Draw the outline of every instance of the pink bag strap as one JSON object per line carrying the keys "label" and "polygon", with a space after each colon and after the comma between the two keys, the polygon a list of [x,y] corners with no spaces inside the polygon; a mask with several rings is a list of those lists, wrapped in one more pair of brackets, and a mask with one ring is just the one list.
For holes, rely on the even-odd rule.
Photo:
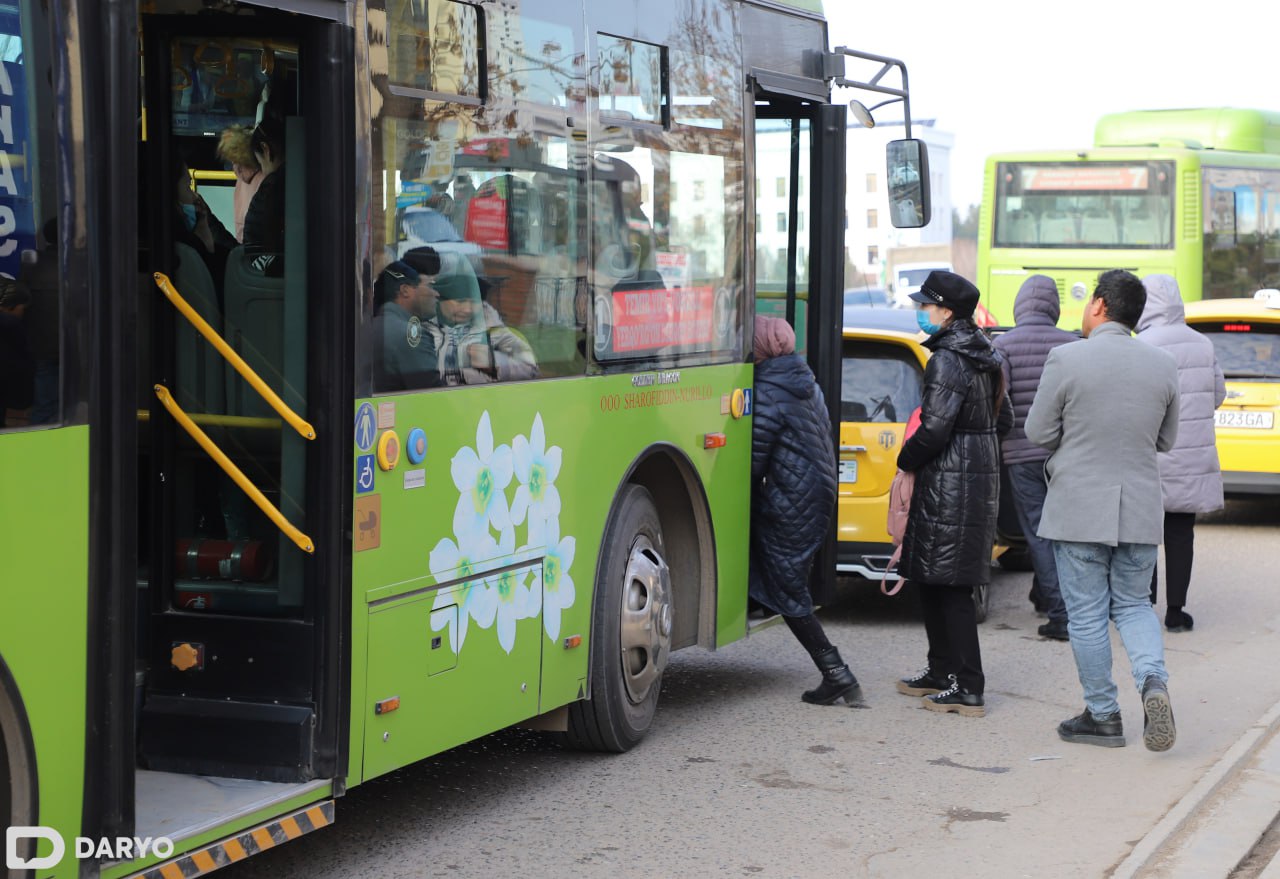
{"label": "pink bag strap", "polygon": [[882,579],[880,590],[883,594],[889,596],[896,595],[900,590],[906,581],[900,576],[892,588],[888,588],[887,578],[888,574],[895,566],[899,562],[902,551],[902,545],[900,544],[895,547],[894,551],[887,564]]}

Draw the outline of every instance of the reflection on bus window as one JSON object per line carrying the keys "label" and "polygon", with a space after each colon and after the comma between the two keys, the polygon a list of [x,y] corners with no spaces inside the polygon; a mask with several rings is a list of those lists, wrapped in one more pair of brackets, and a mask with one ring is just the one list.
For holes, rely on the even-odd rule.
{"label": "reflection on bus window", "polygon": [[[591,200],[593,269],[593,355],[601,364],[649,362],[659,365],[710,363],[735,358],[741,338],[739,307],[740,284],[733,255],[743,212],[727,210],[726,205],[741,194],[741,165],[732,158],[635,147],[616,155],[598,154],[592,164]],[[636,131],[637,140],[647,139],[647,133]]]}
{"label": "reflection on bus window", "polygon": [[[423,321],[423,344],[432,348],[444,387],[579,374],[585,372],[584,148],[570,141],[565,113],[512,112],[500,99],[474,113],[434,104],[393,89],[374,127],[375,151],[385,197],[375,219],[374,277],[389,263],[430,253],[439,266],[424,275],[440,299]],[[580,40],[567,25],[504,12],[504,26],[518,29],[525,48],[537,46],[538,64],[532,64],[509,47],[495,47],[486,58],[494,92],[519,94],[523,102],[566,107],[575,98],[570,92],[582,76],[583,58],[573,48]],[[431,0],[426,4],[405,4],[389,20],[394,83],[410,81],[398,44],[418,39],[409,12],[421,26],[437,21],[434,10],[472,8]],[[400,390],[362,374],[359,392],[385,393]],[[469,45],[464,18],[458,18],[464,54]],[[376,303],[365,303],[371,317]]]}
{"label": "reflection on bus window", "polygon": [[13,5],[0,6],[0,114],[5,124],[0,127],[0,274],[5,280],[0,289],[0,429],[52,424],[61,418],[60,298],[57,241],[55,166],[41,133],[54,131],[48,48],[30,37],[39,30],[27,17],[41,14]]}
{"label": "reflection on bus window", "polygon": [[618,117],[633,121],[662,124],[666,122],[667,100],[662,88],[662,47],[651,44],[600,34],[598,38],[600,98],[602,112],[607,116]]}
{"label": "reflection on bus window", "polygon": [[481,74],[479,60],[483,36],[477,7],[448,0],[409,0],[388,4],[388,30],[389,80],[395,87],[470,97],[479,97]]}

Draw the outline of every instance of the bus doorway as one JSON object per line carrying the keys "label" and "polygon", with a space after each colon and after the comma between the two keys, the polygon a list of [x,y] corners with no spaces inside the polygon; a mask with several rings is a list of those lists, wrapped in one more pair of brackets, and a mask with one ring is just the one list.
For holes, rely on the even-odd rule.
{"label": "bus doorway", "polygon": [[341,649],[349,581],[349,549],[341,523],[350,519],[338,474],[352,471],[344,453],[353,378],[349,287],[354,284],[352,102],[352,31],[340,24],[247,5],[222,4],[216,13],[176,0],[154,4],[142,21],[144,127],[139,142],[138,514],[136,831],[178,838],[270,803],[314,801],[328,793],[345,765],[347,658]]}
{"label": "bus doorway", "polygon": [[[756,223],[755,238],[756,313],[783,318],[796,330],[797,352],[805,356],[827,401],[833,428],[833,445],[839,434],[840,341],[844,260],[843,255],[845,151],[845,108],[772,93],[758,86],[755,110]],[[810,587],[816,601],[827,601],[835,589],[835,522],[813,565]]]}

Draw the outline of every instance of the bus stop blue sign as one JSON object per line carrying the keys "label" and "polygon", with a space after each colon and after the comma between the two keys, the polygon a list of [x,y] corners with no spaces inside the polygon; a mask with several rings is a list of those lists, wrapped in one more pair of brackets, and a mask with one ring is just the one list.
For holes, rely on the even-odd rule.
{"label": "bus stop blue sign", "polygon": [[355,441],[358,448],[364,452],[371,452],[377,437],[377,429],[375,411],[372,403],[366,402],[359,406],[355,420]]}

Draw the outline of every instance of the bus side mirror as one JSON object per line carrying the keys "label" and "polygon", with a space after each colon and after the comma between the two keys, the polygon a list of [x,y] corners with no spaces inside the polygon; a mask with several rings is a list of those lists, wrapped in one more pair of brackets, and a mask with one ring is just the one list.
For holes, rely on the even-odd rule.
{"label": "bus side mirror", "polygon": [[931,206],[927,150],[924,142],[917,139],[902,139],[888,142],[886,151],[888,191],[891,223],[898,228],[919,228],[928,224],[931,218]]}

